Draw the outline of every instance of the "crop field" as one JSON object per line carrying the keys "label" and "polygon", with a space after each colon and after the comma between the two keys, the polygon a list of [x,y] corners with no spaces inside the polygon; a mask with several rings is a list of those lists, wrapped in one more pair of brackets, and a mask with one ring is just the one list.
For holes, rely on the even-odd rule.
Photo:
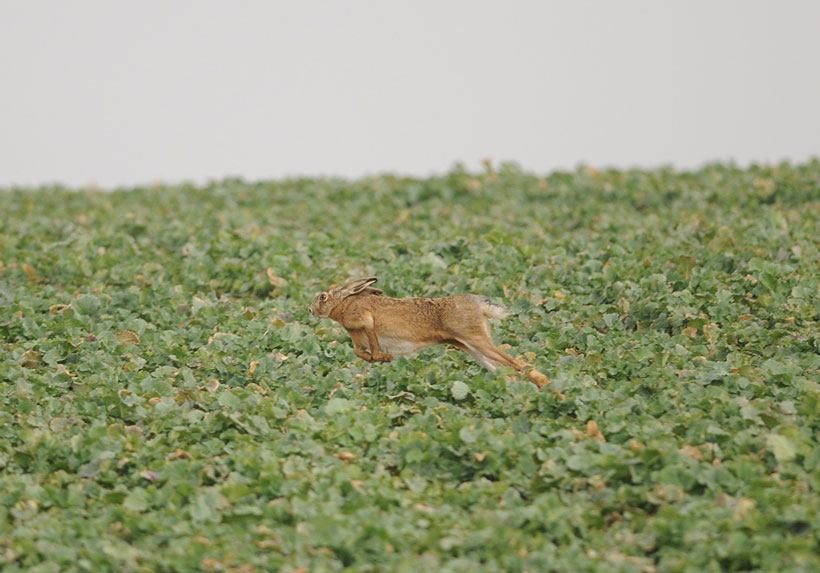
{"label": "crop field", "polygon": [[[112,191],[50,189],[0,190],[0,570],[13,571],[532,571],[820,571],[820,160],[798,165],[737,167],[715,164],[693,172],[576,170],[539,177],[510,164],[422,179],[383,176],[353,181],[317,179],[168,186]],[[357,359],[350,338],[338,324],[311,316],[307,308],[315,294],[334,283],[374,275],[387,295],[433,297],[469,291],[506,305],[512,316],[491,323],[496,342],[550,377],[542,390],[509,368],[489,373],[464,352],[439,345],[383,365]]]}

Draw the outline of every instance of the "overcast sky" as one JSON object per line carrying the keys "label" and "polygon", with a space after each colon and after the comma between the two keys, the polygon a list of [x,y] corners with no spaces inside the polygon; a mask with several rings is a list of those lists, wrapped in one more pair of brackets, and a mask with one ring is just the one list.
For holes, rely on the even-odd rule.
{"label": "overcast sky", "polygon": [[388,172],[423,176],[448,170],[457,160],[477,169],[480,159],[513,160],[540,174],[584,164],[616,167],[671,165],[686,169],[717,160],[751,162],[803,161],[820,153],[820,2],[812,1],[503,1],[159,1],[38,1],[0,2],[0,187],[58,182],[75,187],[96,184],[105,188],[239,176],[253,180],[298,175],[339,175],[349,177]]}

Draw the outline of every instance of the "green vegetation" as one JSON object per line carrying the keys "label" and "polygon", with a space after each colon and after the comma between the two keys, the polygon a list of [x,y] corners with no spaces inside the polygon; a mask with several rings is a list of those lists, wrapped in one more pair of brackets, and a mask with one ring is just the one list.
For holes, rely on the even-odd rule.
{"label": "green vegetation", "polygon": [[[803,165],[738,168],[714,165],[696,172],[579,170],[540,178],[508,165],[476,175],[462,170],[424,180],[382,177],[350,182],[328,179],[254,183],[230,180],[204,187],[160,187],[107,193],[56,189],[0,191],[0,567],[5,571],[330,571],[651,571],[820,570],[820,160]],[[355,357],[348,337],[336,324],[311,317],[306,308],[315,293],[332,283],[373,274],[393,296],[438,296],[461,292],[483,293],[507,305],[514,315],[494,327],[496,341],[533,360],[553,382],[541,391],[509,370],[490,374],[464,353],[438,346],[389,364],[369,365]]]}

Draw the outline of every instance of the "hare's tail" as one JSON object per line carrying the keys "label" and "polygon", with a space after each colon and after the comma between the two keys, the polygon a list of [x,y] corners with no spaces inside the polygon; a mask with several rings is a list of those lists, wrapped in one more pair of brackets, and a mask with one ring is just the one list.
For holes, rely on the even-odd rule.
{"label": "hare's tail", "polygon": [[487,297],[483,296],[473,295],[482,312],[485,317],[495,319],[503,319],[509,316],[509,312],[501,305],[492,301]]}

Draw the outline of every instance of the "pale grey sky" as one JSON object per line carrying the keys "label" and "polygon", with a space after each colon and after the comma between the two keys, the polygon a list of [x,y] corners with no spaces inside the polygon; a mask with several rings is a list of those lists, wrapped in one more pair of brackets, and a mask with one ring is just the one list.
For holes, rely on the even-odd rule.
{"label": "pale grey sky", "polygon": [[337,175],[352,177],[389,171],[420,176],[446,171],[458,160],[475,169],[481,159],[512,160],[540,173],[579,165],[630,167],[669,164],[688,169],[716,159],[749,162],[803,161],[820,153],[820,2],[810,0],[576,1],[235,1],[38,1],[0,2],[0,187],[58,182],[78,188],[93,183],[106,187],[239,176],[252,180],[296,175]]}

